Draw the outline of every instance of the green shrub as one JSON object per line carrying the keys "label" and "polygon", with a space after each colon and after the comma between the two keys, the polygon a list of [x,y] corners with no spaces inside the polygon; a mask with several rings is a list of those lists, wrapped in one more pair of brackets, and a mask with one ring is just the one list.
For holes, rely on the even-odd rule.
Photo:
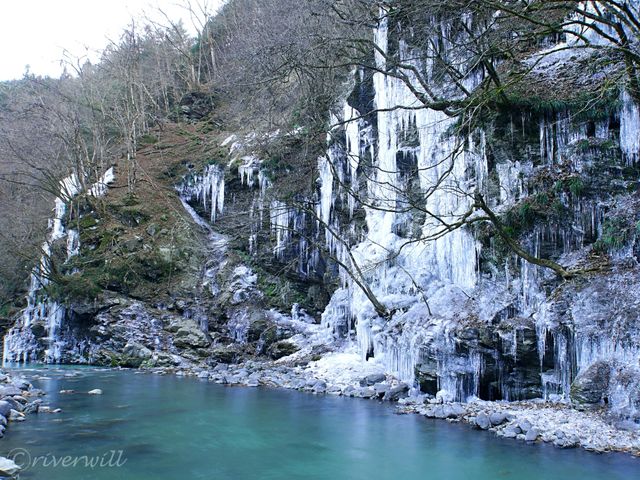
{"label": "green shrub", "polygon": [[[630,225],[623,218],[617,217],[613,217],[604,221],[602,229],[602,233],[594,245],[594,251],[601,253],[617,250],[625,246],[625,245],[631,237]],[[638,224],[636,224],[634,228],[638,229]]]}

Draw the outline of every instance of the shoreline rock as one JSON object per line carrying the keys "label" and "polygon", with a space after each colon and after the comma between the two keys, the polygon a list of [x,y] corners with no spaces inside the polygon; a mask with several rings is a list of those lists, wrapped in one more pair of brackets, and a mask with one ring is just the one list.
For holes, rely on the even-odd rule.
{"label": "shoreline rock", "polygon": [[6,429],[10,423],[25,421],[28,414],[37,413],[41,410],[42,401],[39,397],[43,397],[46,393],[39,389],[34,388],[32,384],[24,378],[20,376],[15,376],[5,370],[0,373],[0,438],[4,437]]}

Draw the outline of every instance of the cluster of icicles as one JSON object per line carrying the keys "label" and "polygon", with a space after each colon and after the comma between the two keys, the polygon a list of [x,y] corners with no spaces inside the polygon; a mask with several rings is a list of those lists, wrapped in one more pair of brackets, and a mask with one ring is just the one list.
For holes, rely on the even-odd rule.
{"label": "cluster of icicles", "polygon": [[[80,180],[75,173],[60,181],[59,194],[56,198],[53,218],[49,220],[49,231],[46,239],[42,246],[42,255],[39,263],[31,272],[30,285],[26,299],[27,305],[15,326],[8,331],[4,338],[3,353],[3,363],[34,361],[38,359],[39,345],[31,329],[34,324],[43,324],[47,336],[42,339],[45,343],[44,360],[51,363],[60,361],[64,341],[60,337],[60,331],[66,315],[65,306],[47,296],[45,288],[50,282],[49,277],[51,270],[51,253],[54,243],[66,239],[66,254],[68,260],[79,253],[80,246],[78,230],[68,229],[64,226],[68,203],[83,191]],[[109,184],[115,180],[114,171],[111,167],[88,189],[89,196],[98,197],[105,195]]]}
{"label": "cluster of icicles", "polygon": [[[438,111],[412,108],[419,106],[415,96],[402,80],[376,72],[374,78],[377,138],[372,139],[372,126],[347,104],[338,123],[347,122],[343,130],[346,140],[343,150],[330,147],[327,159],[319,162],[321,182],[318,213],[324,223],[342,235],[337,216],[333,214],[337,203],[348,204],[353,213],[352,192],[358,189],[358,167],[376,145],[374,172],[367,174],[366,237],[345,255],[344,246],[328,233],[326,246],[348,266],[352,257],[358,263],[367,283],[384,305],[397,312],[391,321],[380,319],[362,290],[346,275],[343,279],[343,287],[334,294],[321,319],[332,333],[345,335],[355,325],[355,338],[364,360],[373,354],[389,372],[410,383],[415,382],[415,370],[427,347],[437,350],[438,387],[457,400],[478,396],[483,363],[480,355],[472,351],[463,358],[457,350],[452,334],[456,328],[455,313],[461,318],[477,315],[486,323],[506,304],[505,298],[482,289],[478,266],[480,246],[469,231],[462,229],[443,236],[436,235],[441,227],[434,217],[452,223],[467,210],[472,192],[479,191],[488,198],[488,163],[485,153],[483,132],[478,130],[465,139],[456,139],[448,132],[453,121]],[[541,286],[542,270],[521,259],[518,277],[509,272],[509,264],[505,265],[506,283],[498,291],[513,294],[523,317],[534,316],[537,325],[541,370],[545,352],[545,341],[548,331],[554,338],[554,370],[540,373],[544,395],[568,396],[572,375],[599,359],[627,362],[637,358],[638,350],[605,338],[588,337],[556,330],[544,314],[545,295]],[[538,256],[543,242],[561,245],[560,255],[583,248],[586,235],[595,236],[601,227],[603,214],[596,203],[575,201],[573,207],[578,226],[559,231],[539,227],[532,237],[530,248]],[[540,163],[557,164],[569,160],[568,152],[579,142],[588,138],[586,126],[574,124],[569,113],[540,122]],[[407,188],[398,159],[408,158],[415,164],[422,192],[430,192],[421,208],[431,213],[419,228],[419,237],[435,239],[429,242],[411,241],[397,234],[407,227],[400,194]],[[500,197],[491,199],[496,210],[507,208],[528,194],[523,177],[533,170],[533,159],[512,159],[495,166]],[[640,120],[638,107],[624,91],[621,96],[619,141],[624,159],[629,165],[638,161],[640,149]],[[375,33],[379,52],[387,52],[387,24],[383,20]],[[596,137],[606,140],[612,139],[608,119],[596,123]],[[465,311],[467,300],[476,295],[485,296],[480,311]],[[512,341],[504,341],[505,354],[515,357],[518,331],[514,328]],[[415,57],[400,40],[399,54],[404,63],[411,63]],[[470,72],[464,81],[471,90],[478,82],[477,74]],[[377,54],[378,72],[384,72],[386,68],[383,54]],[[572,168],[579,173],[583,167],[574,156]],[[414,64],[418,71],[425,71],[425,65]],[[563,206],[570,207],[567,197],[562,197]],[[630,392],[620,391],[620,397],[628,397]],[[417,140],[409,136],[417,131]]]}
{"label": "cluster of icicles", "polygon": [[[337,126],[329,135],[327,154],[317,160],[319,176],[314,219],[308,223],[308,214],[266,194],[274,187],[261,169],[261,160],[252,155],[237,157],[244,145],[233,136],[225,141],[239,165],[238,172],[242,184],[256,191],[250,213],[252,225],[248,251],[257,252],[258,233],[268,218],[274,255],[281,260],[296,251],[302,276],[317,267],[320,251],[305,239],[312,237],[342,264],[351,266],[350,273],[340,269],[341,283],[321,318],[330,336],[356,343],[365,362],[372,354],[391,373],[412,384],[426,346],[437,350],[438,387],[460,401],[479,395],[482,356],[471,351],[464,359],[457,352],[452,333],[455,329],[454,313],[472,315],[460,306],[482,290],[478,261],[481,247],[470,231],[461,229],[440,236],[441,221],[454,222],[470,208],[470,192],[479,191],[488,196],[489,174],[484,132],[478,129],[462,140],[449,133],[454,120],[440,112],[419,107],[416,97],[402,80],[376,72],[374,76],[376,127],[347,103],[332,118]],[[522,316],[534,316],[537,325],[541,370],[545,352],[545,342],[548,332],[554,338],[554,370],[541,372],[541,385],[545,395],[568,395],[572,375],[599,358],[629,358],[636,353],[621,345],[580,337],[568,338],[566,332],[556,331],[544,314],[545,294],[541,287],[542,270],[520,259],[516,275],[508,262],[504,267],[504,281],[494,297],[485,300],[481,320],[487,321],[509,301],[519,304]],[[580,227],[566,230],[536,229],[529,246],[534,254],[539,254],[542,243],[560,244],[559,255],[583,248],[585,236],[596,236],[604,216],[595,202],[573,203],[562,197],[564,205],[573,208]],[[573,146],[589,137],[585,125],[577,125],[567,113],[539,122],[540,148],[535,163],[557,164],[566,162]],[[500,193],[490,201],[498,212],[530,194],[523,179],[534,170],[534,154],[529,158],[508,160],[494,166]],[[222,211],[224,199],[224,171],[211,165],[182,192],[187,198],[198,199],[213,221]],[[411,162],[421,190],[430,193],[419,207],[431,213],[417,227],[418,236],[433,240],[411,241],[402,233],[413,220],[402,209],[408,179],[399,161]],[[630,96],[623,92],[619,114],[621,152],[630,165],[638,160],[640,149],[640,112]],[[396,313],[391,321],[380,319],[368,297],[352,278],[356,271],[380,301]],[[352,217],[357,209],[365,209],[367,227],[358,232],[353,225],[344,227],[344,214]],[[374,35],[380,52],[387,52],[387,24],[383,20]],[[514,328],[511,338],[503,339],[504,355],[517,355],[518,330]],[[596,123],[596,138],[611,139],[608,119]],[[464,80],[465,88],[472,89],[482,80],[480,72],[471,71]],[[399,55],[405,55],[404,61],[412,62],[410,49],[400,41]],[[385,71],[385,57],[377,53],[378,71]],[[504,396],[518,398],[518,393],[503,385]],[[583,168],[574,154],[572,168],[579,173]],[[374,165],[364,175],[365,163]],[[419,71],[431,67],[415,64]],[[577,355],[576,365],[568,357]]]}

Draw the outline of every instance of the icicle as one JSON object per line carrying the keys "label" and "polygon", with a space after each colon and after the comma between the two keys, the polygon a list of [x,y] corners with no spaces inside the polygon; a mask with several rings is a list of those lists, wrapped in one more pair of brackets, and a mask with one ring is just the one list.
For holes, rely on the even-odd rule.
{"label": "icicle", "polygon": [[218,165],[210,165],[205,168],[203,175],[196,175],[186,184],[180,188],[181,196],[187,201],[191,201],[196,200],[200,202],[204,210],[209,213],[210,220],[213,224],[216,220],[218,215],[222,214],[224,209],[225,191],[224,171]]}
{"label": "icicle", "polygon": [[625,89],[622,94],[622,105],[620,113],[620,146],[628,165],[638,162],[640,153],[640,109]]}
{"label": "icicle", "polygon": [[293,218],[293,211],[284,203],[277,200],[273,200],[270,205],[270,219],[271,231],[276,235],[276,243],[274,247],[274,255],[278,258],[282,259],[292,234],[292,227],[291,222]]}
{"label": "icicle", "polygon": [[260,162],[258,158],[254,156],[246,156],[241,159],[243,162],[238,168],[238,172],[240,177],[241,183],[251,188],[254,186],[256,173],[259,172],[260,166]]}

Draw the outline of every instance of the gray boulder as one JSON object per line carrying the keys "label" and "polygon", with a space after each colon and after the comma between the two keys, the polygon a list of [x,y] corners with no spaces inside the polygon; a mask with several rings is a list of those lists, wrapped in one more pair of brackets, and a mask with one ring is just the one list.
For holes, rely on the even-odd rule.
{"label": "gray boulder", "polygon": [[20,377],[18,378],[14,378],[11,382],[14,386],[21,390],[28,390],[31,386],[30,382],[29,382],[24,378]]}
{"label": "gray boulder", "polygon": [[375,373],[377,374],[372,374],[368,375],[360,380],[360,384],[362,387],[371,386],[372,386],[378,383],[385,382],[386,378],[385,374],[381,373]]}
{"label": "gray boulder", "polygon": [[354,386],[350,385],[347,385],[342,392],[344,396],[348,396],[353,397],[355,394],[356,390]]}
{"label": "gray boulder", "polygon": [[522,420],[521,419],[518,423],[518,426],[522,432],[522,433],[526,434],[532,427],[531,423],[526,419]]}
{"label": "gray boulder", "polygon": [[18,411],[22,412],[24,409],[24,405],[19,402],[13,398],[12,397],[8,397],[3,400],[3,401],[11,405],[11,408]]}
{"label": "gray boulder", "polygon": [[447,418],[456,418],[465,415],[467,412],[465,408],[460,404],[455,403],[457,404],[445,405],[445,407],[444,405],[445,413],[447,413]]}
{"label": "gray boulder", "polygon": [[0,400],[0,415],[4,417],[8,416],[13,406],[12,404],[6,401],[2,400],[1,402]]}
{"label": "gray boulder", "polygon": [[4,386],[0,386],[0,397],[12,396],[17,395],[21,395],[22,391],[17,387],[13,385],[2,385]]}
{"label": "gray boulder", "polygon": [[608,394],[611,371],[611,365],[605,361],[597,361],[578,375],[571,386],[570,395],[572,401],[576,403],[589,405],[600,404]]}
{"label": "gray boulder", "polygon": [[25,420],[25,415],[17,410],[11,409],[9,413],[8,419],[10,422],[23,421]]}
{"label": "gray boulder", "polygon": [[399,400],[399,399],[407,397],[409,391],[409,387],[406,383],[402,383],[392,388],[384,395],[383,400],[388,401],[394,402]]}
{"label": "gray boulder", "polygon": [[525,436],[525,441],[529,442],[533,442],[536,441],[540,434],[538,430],[535,428],[530,428],[527,432]]}
{"label": "gray boulder", "polygon": [[[31,402],[26,405],[24,411],[24,413],[29,414],[34,413],[38,413],[39,407],[40,407],[40,403],[41,402],[37,401],[35,402]],[[0,425],[2,422],[2,418],[5,418],[1,416],[0,417]]]}
{"label": "gray boulder", "polygon": [[321,394],[326,392],[327,388],[326,382],[324,381],[319,381],[314,384],[312,388],[312,392],[316,394]]}
{"label": "gray boulder", "polygon": [[562,436],[555,439],[553,443],[556,447],[563,448],[576,448],[579,444],[579,440],[577,436],[571,435]]}
{"label": "gray boulder", "polygon": [[139,343],[135,342],[130,342],[125,345],[123,350],[123,354],[129,356],[143,359],[147,359],[151,357],[152,353],[150,349]]}
{"label": "gray boulder", "polygon": [[336,385],[332,385],[327,388],[326,393],[330,395],[341,395],[342,393],[342,388]]}
{"label": "gray boulder", "polygon": [[518,436],[517,435],[521,434],[521,431],[517,425],[507,425],[502,432],[502,436],[506,438],[515,438]]}
{"label": "gray boulder", "polygon": [[385,383],[378,383],[373,386],[373,387],[378,398],[382,398],[390,391],[391,387],[389,384]]}
{"label": "gray boulder", "polygon": [[482,412],[482,413],[478,414],[476,418],[475,423],[477,427],[483,430],[488,430],[491,426],[491,422],[489,417],[486,413]]}
{"label": "gray boulder", "polygon": [[493,426],[497,426],[503,424],[506,420],[507,422],[507,414],[503,412],[494,412],[489,415],[489,417],[490,421]]}
{"label": "gray boulder", "polygon": [[353,395],[354,397],[368,399],[375,397],[375,390],[371,387],[359,387],[354,390]]}
{"label": "gray boulder", "polygon": [[194,348],[205,348],[209,346],[210,342],[205,333],[203,333],[195,322],[185,322],[177,331],[174,336],[174,344],[179,348],[193,349]]}

